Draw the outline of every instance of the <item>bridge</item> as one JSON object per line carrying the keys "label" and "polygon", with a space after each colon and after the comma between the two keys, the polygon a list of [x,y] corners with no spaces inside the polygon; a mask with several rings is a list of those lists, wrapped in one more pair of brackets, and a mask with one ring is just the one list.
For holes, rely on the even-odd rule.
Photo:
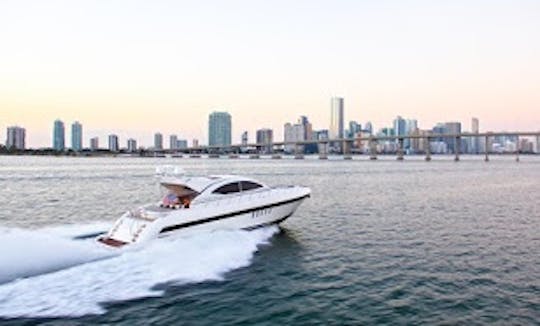
{"label": "bridge", "polygon": [[[514,153],[519,162],[520,146],[520,138],[536,138],[537,154],[540,143],[540,132],[501,132],[437,134],[433,133],[389,136],[365,136],[353,138],[322,139],[316,140],[292,141],[284,141],[268,143],[257,143],[237,144],[226,146],[202,146],[171,150],[163,150],[162,153],[175,154],[188,154],[192,157],[200,157],[201,153],[207,154],[211,158],[216,158],[223,154],[228,154],[230,158],[238,158],[242,149],[251,148],[256,150],[249,158],[258,158],[261,151],[271,154],[273,158],[282,158],[278,153],[286,147],[293,148],[293,152],[296,159],[303,159],[303,146],[313,144],[318,145],[319,159],[328,159],[329,147],[332,145],[338,148],[344,159],[352,159],[355,143],[361,148],[365,148],[371,160],[376,160],[379,151],[376,146],[382,142],[393,142],[396,146],[395,152],[397,160],[403,160],[405,152],[404,145],[405,140],[416,141],[423,149],[421,153],[425,154],[425,160],[430,161],[432,156],[431,141],[450,141],[453,146],[454,160],[459,162],[461,151],[461,143],[463,139],[477,139],[477,144],[483,139],[484,149],[483,153],[485,162],[489,161],[489,156],[492,152],[489,145],[491,140],[497,137],[513,137],[516,141],[516,149]],[[474,154],[482,154],[478,152]]]}

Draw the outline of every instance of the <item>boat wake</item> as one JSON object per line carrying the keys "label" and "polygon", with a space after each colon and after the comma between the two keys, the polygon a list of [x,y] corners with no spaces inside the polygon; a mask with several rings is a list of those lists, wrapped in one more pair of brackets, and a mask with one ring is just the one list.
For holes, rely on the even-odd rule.
{"label": "boat wake", "polygon": [[249,265],[251,260],[259,245],[267,243],[270,237],[278,231],[277,226],[253,231],[221,231],[189,237],[170,237],[153,241],[144,247],[121,250],[112,250],[98,246],[90,236],[103,230],[103,224],[68,226],[31,231],[16,229],[0,229],[0,318],[31,317],[79,316],[105,313],[101,303],[162,295],[163,291],[156,289],[156,285],[166,283],[182,284],[221,279],[226,272]]}

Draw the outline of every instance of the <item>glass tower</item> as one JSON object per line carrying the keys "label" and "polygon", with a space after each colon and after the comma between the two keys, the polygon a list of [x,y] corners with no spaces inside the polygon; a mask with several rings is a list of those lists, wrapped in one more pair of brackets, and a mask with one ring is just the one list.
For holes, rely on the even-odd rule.
{"label": "glass tower", "polygon": [[65,148],[65,132],[64,123],[60,120],[55,120],[54,122],[53,137],[53,149],[57,151],[63,151]]}
{"label": "glass tower", "polygon": [[329,133],[329,139],[344,138],[344,99],[340,97],[333,97],[331,100],[331,115]]}
{"label": "glass tower", "polygon": [[231,145],[231,115],[226,112],[214,112],[209,115],[209,146],[227,146]]}
{"label": "glass tower", "polygon": [[71,129],[71,146],[74,151],[81,151],[82,149],[82,125],[78,122],[76,121],[72,124]]}

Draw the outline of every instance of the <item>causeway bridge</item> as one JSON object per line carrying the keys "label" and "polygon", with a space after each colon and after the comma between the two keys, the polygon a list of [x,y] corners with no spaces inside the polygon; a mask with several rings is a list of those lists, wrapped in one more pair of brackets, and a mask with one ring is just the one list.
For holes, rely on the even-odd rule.
{"label": "causeway bridge", "polygon": [[536,153],[539,153],[540,139],[540,131],[534,132],[519,132],[496,132],[474,133],[444,134],[436,134],[432,133],[390,136],[367,136],[351,138],[326,139],[285,142],[235,144],[227,146],[202,146],[171,150],[164,150],[160,152],[176,155],[186,154],[194,158],[201,157],[201,154],[207,154],[209,158],[217,158],[221,155],[226,155],[230,158],[238,158],[240,153],[247,148],[252,149],[250,158],[259,158],[261,153],[270,154],[272,158],[277,159],[281,158],[280,154],[286,147],[292,149],[295,159],[303,159],[303,146],[313,144],[318,145],[319,159],[327,159],[330,149],[335,149],[338,154],[342,154],[344,159],[352,159],[352,153],[358,153],[358,148],[362,149],[363,153],[369,155],[370,160],[377,160],[377,155],[382,153],[377,146],[382,143],[389,142],[396,144],[394,152],[397,160],[403,160],[405,153],[404,144],[406,140],[413,141],[422,150],[416,150],[416,154],[425,154],[425,161],[431,161],[432,152],[430,144],[434,141],[445,141],[454,147],[448,149],[453,152],[455,161],[459,161],[463,139],[473,139],[478,144],[483,143],[483,153],[479,152],[477,147],[475,154],[483,154],[485,162],[489,161],[489,154],[493,153],[489,142],[498,137],[513,137],[516,142],[516,148],[514,152],[517,161],[519,161],[520,147],[520,138],[536,139]]}

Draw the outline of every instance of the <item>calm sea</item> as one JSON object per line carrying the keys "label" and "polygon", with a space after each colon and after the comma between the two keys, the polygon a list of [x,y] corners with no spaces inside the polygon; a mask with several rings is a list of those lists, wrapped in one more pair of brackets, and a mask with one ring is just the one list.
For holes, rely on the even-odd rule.
{"label": "calm sea", "polygon": [[[495,157],[487,164],[479,157],[463,157],[459,163],[443,157],[427,163],[418,158],[397,162],[391,157],[370,163],[365,157],[351,161],[327,160],[172,159],[31,157],[0,157],[0,324],[113,324],[214,325],[237,324],[251,325],[438,324],[538,324],[540,320],[540,157],[522,157],[518,164],[510,157]],[[96,247],[92,239],[81,240],[76,237],[106,230],[125,210],[159,199],[154,167],[164,164],[178,165],[195,174],[240,174],[256,178],[271,185],[296,184],[312,187],[312,195],[281,228],[274,227],[252,231],[231,231],[154,241],[145,248],[118,253]]]}

